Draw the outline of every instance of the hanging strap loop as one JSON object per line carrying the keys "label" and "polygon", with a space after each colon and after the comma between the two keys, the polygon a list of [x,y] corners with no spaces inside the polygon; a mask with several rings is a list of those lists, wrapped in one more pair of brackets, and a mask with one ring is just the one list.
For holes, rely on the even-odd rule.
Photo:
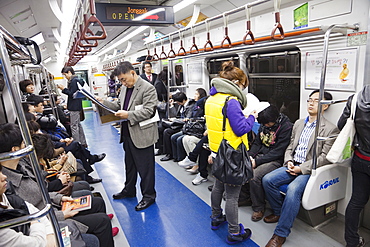
{"label": "hanging strap loop", "polygon": [[[274,40],[281,40],[285,38],[284,31],[282,26],[280,22],[280,6],[281,0],[274,0],[275,18],[275,24],[273,29],[271,33],[271,39]],[[281,35],[277,36],[275,34],[278,29]]]}
{"label": "hanging strap loop", "polygon": [[[207,34],[207,40],[205,45],[204,46],[204,51],[212,51],[214,50],[213,45],[210,39],[210,25],[207,19],[206,18],[205,23]],[[209,48],[206,47],[209,45]]]}
{"label": "hanging strap loop", "polygon": [[[228,35],[228,20],[229,16],[227,16],[224,12],[223,16],[224,22],[224,26],[225,36],[222,42],[221,43],[221,48],[231,48],[232,46],[231,40],[230,39]],[[228,45],[224,45],[225,41],[229,42],[228,43]]]}

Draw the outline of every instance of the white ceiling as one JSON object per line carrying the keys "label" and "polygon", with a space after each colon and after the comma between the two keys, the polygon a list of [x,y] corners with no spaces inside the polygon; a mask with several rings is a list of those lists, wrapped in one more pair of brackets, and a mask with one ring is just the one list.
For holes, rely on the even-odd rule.
{"label": "white ceiling", "polygon": [[[41,46],[43,60],[48,57],[54,57],[57,55],[54,43],[57,43],[57,39],[53,36],[52,28],[58,28],[60,34],[61,24],[53,13],[49,4],[49,0],[0,0],[0,25],[6,28],[9,32],[15,36],[31,37],[42,31],[45,41]],[[197,0],[194,4],[200,4],[201,12],[206,16],[210,17],[246,4],[246,0]],[[92,50],[88,55],[94,54],[105,47],[109,43],[115,42],[115,38],[126,30],[130,31],[134,27],[120,26],[105,26],[108,35],[107,39],[98,41],[99,45]],[[94,0],[98,3],[125,3],[147,5],[156,5],[173,6],[182,0],[149,0],[144,1],[140,0]],[[193,11],[193,4],[176,13],[175,16],[175,23],[192,15]],[[143,35],[138,35],[132,39],[132,50],[144,49]],[[159,31],[166,34],[178,30],[172,25],[167,27],[154,27],[156,31]],[[125,50],[127,43],[126,42],[117,47],[117,50]],[[57,0],[57,4],[66,4],[68,0]],[[92,31],[95,32],[100,29],[92,27]],[[66,55],[70,50],[66,50]],[[89,0],[81,0],[85,2]]]}

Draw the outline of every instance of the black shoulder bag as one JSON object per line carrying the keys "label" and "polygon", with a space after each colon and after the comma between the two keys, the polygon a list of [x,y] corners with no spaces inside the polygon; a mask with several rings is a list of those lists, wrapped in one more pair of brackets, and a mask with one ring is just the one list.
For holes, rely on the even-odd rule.
{"label": "black shoulder bag", "polygon": [[[253,176],[253,172],[252,163],[249,156],[245,145],[243,142],[239,145],[237,149],[234,149],[224,137],[222,140],[219,147],[218,152],[212,166],[212,173],[214,177],[223,183],[240,186],[248,182]],[[226,129],[226,105],[229,99],[227,96],[223,110],[223,128],[222,126],[223,136]]]}

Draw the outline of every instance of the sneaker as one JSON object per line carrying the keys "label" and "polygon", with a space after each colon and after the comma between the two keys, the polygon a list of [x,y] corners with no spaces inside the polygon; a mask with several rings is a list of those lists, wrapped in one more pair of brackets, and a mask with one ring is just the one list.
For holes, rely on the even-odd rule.
{"label": "sneaker", "polygon": [[186,159],[182,159],[184,160],[178,162],[178,165],[182,167],[191,166],[197,165],[195,164],[197,163],[192,161],[187,157],[184,158]]}
{"label": "sneaker", "polygon": [[191,173],[192,174],[197,174],[198,172],[198,166],[197,165],[195,166],[191,169],[186,170],[186,171]]}
{"label": "sneaker", "polygon": [[251,230],[249,228],[245,229],[244,230],[244,226],[241,224],[239,224],[240,228],[240,232],[237,234],[235,234],[229,233],[227,237],[226,242],[229,244],[234,244],[239,243],[246,240],[250,239],[250,238],[252,234]]}
{"label": "sneaker", "polygon": [[211,215],[211,229],[214,230],[218,230],[221,226],[222,224],[227,223],[226,218],[226,216],[225,215],[221,213],[219,216],[214,218]]}
{"label": "sneaker", "polygon": [[359,242],[360,243],[356,246],[361,247],[365,246],[365,241],[363,237],[360,237]]}
{"label": "sneaker", "polygon": [[192,184],[194,185],[198,185],[204,182],[208,181],[208,180],[207,178],[203,178],[200,174],[199,172],[193,180],[192,179]]}
{"label": "sneaker", "polygon": [[117,235],[119,231],[119,228],[117,227],[113,227],[112,230],[112,235],[113,237]]}

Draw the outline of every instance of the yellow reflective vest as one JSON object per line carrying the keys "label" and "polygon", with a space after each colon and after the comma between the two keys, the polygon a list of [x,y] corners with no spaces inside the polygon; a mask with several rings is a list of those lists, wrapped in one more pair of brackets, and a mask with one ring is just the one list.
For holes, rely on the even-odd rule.
{"label": "yellow reflective vest", "polygon": [[218,153],[217,152],[220,144],[223,138],[229,141],[229,143],[235,150],[243,141],[247,149],[249,149],[248,144],[247,134],[242,135],[244,136],[239,137],[234,133],[229,123],[228,117],[226,120],[226,126],[224,134],[222,130],[223,122],[223,118],[222,109],[224,106],[226,98],[230,96],[229,100],[233,99],[237,99],[237,98],[228,94],[221,93],[217,93],[207,99],[205,106],[205,115],[207,127],[209,143],[211,151]]}

